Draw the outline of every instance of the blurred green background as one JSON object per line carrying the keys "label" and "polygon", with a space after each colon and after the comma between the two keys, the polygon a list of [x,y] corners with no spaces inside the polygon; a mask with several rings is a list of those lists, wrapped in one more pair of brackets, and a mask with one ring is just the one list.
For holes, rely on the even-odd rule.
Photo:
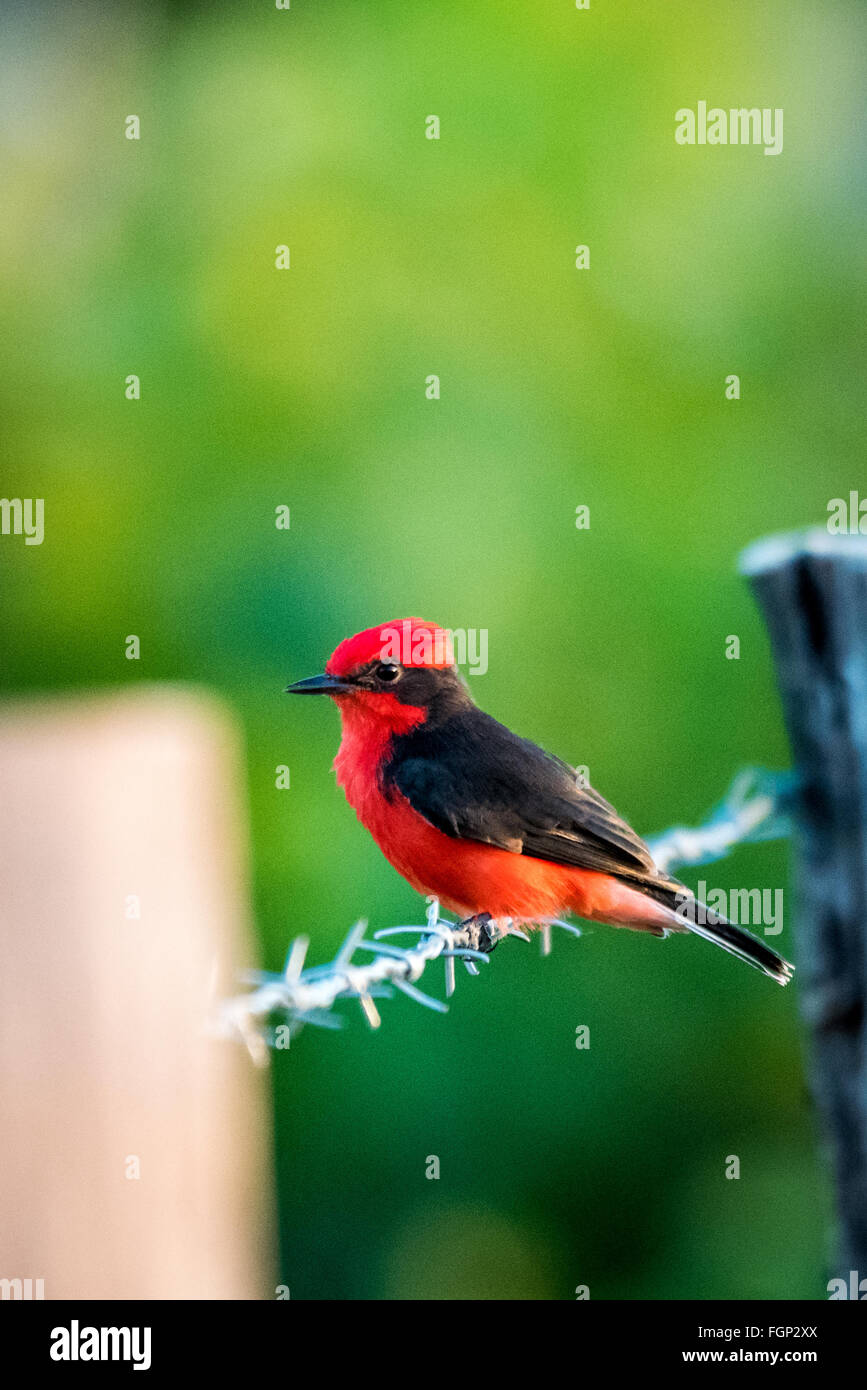
{"label": "blurred green background", "polygon": [[[2,305],[7,360],[2,386],[3,496],[45,497],[45,544],[2,539],[2,689],[17,693],[164,680],[204,683],[237,712],[248,747],[255,908],[265,964],[278,968],[291,933],[310,930],[313,960],[325,960],[359,914],[376,927],[420,919],[421,905],[357,824],[328,770],[339,739],[334,708],[284,699],[286,681],[314,673],[345,634],[407,613],[489,633],[490,667],[471,687],[486,710],[578,764],[643,833],[702,818],[740,764],[788,762],[765,633],[734,559],[756,535],[825,519],[828,498],[849,493],[862,425],[853,404],[863,312],[852,292],[862,254],[854,208],[863,6],[853,3],[628,1],[577,12],[568,0],[344,3],[294,0],[290,11],[247,4],[4,7]],[[282,1278],[296,1298],[567,1299],[584,1283],[594,1298],[823,1297],[829,1204],[804,1083],[795,997],[694,939],[661,942],[597,927],[541,961],[535,948],[507,943],[477,981],[463,975],[447,1019],[396,999],[375,1036],[355,1013],[342,1037],[306,1030],[273,1068]],[[785,108],[784,153],[675,145],[674,112],[697,103]],[[786,846],[750,847],[702,874],[713,887],[788,887]],[[126,634],[141,635],[142,661],[124,660]],[[577,243],[591,246],[590,270],[573,268]],[[740,374],[742,399],[725,400],[727,374]],[[124,399],[127,374],[141,376],[141,400]],[[781,950],[795,954],[789,898]],[[279,763],[291,766],[291,791],[274,789]],[[274,269],[278,244],[291,246],[291,270]],[[141,140],[123,138],[129,113],[141,117]],[[724,659],[727,635],[740,635],[741,660]],[[727,1155],[741,1157],[741,1180],[724,1179]],[[441,140],[424,139],[427,115],[440,116]],[[590,1025],[590,1051],[575,1050],[577,1025]],[[291,530],[275,529],[278,505],[291,506]],[[574,528],[577,505],[590,506],[590,530]],[[425,398],[430,373],[441,376],[441,400]],[[424,1178],[430,1154],[441,1158],[441,1180]]]}

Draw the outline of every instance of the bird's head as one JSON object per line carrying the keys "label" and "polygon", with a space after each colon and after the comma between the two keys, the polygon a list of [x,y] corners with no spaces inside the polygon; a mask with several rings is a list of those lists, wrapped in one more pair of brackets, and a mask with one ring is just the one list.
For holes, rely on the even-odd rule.
{"label": "bird's head", "polygon": [[342,641],[332,654],[323,673],[288,686],[287,693],[330,695],[337,703],[344,721],[372,722],[401,733],[424,721],[437,722],[471,700],[456,667],[450,633],[436,625],[413,617],[376,625]]}

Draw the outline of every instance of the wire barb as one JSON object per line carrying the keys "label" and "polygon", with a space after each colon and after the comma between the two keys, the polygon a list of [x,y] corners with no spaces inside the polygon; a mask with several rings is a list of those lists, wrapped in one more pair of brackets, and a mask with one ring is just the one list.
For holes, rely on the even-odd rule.
{"label": "wire barb", "polygon": [[[379,1029],[382,1020],[373,999],[392,997],[392,986],[413,1001],[443,1014],[450,1006],[417,988],[416,982],[430,963],[441,958],[445,969],[445,993],[448,1000],[455,993],[455,961],[461,959],[469,975],[479,975],[478,963],[490,963],[490,948],[507,937],[531,938],[509,921],[496,922],[480,918],[457,924],[441,917],[438,899],[429,897],[425,925],[403,925],[377,930],[372,941],[365,939],[367,920],[356,921],[331,962],[305,969],[309,938],[303,934],[292,941],[282,973],[246,972],[242,979],[253,987],[249,993],[224,1001],[213,1028],[219,1035],[242,1039],[256,1065],[265,1066],[281,1026],[290,1041],[305,1025],[339,1029],[345,1020],[331,1011],[340,999],[357,999],[371,1030]],[[725,796],[699,828],[676,826],[648,842],[657,866],[666,874],[677,866],[696,866],[714,862],[728,855],[739,844],[787,837],[790,827],[790,808],[796,785],[792,774],[747,767],[737,774]],[[582,929],[571,923],[553,920],[539,923],[542,956],[550,955],[554,926],[580,938]],[[385,942],[384,937],[414,935],[415,943],[405,947]],[[353,960],[358,951],[370,952],[372,959],[360,965]]]}

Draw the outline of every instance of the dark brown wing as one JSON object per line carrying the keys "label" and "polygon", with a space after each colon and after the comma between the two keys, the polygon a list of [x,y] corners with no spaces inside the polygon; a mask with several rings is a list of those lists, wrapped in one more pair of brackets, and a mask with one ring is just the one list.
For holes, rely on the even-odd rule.
{"label": "dark brown wing", "polygon": [[436,727],[422,726],[395,740],[393,754],[383,771],[385,789],[396,788],[423,818],[449,836],[493,844],[506,850],[562,864],[596,870],[635,882],[657,877],[649,848],[607,801],[592,788],[581,786],[575,771],[528,740],[519,737],[472,705]]}

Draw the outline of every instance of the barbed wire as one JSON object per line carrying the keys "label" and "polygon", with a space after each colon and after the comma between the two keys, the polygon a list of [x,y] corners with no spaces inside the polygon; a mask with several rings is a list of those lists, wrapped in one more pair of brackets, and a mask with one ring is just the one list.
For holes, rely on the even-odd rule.
{"label": "barbed wire", "polygon": [[[222,1002],[213,1027],[218,1034],[243,1039],[256,1065],[266,1065],[270,1048],[287,1049],[293,1036],[306,1025],[333,1028],[344,1027],[345,1017],[332,1011],[340,999],[357,1000],[370,1027],[377,1028],[381,1021],[375,999],[392,998],[395,989],[415,1002],[440,1012],[448,1012],[448,1004],[418,988],[416,982],[435,960],[444,960],[446,1000],[455,992],[455,962],[460,960],[469,974],[478,976],[480,964],[489,964],[492,945],[510,935],[529,943],[531,937],[508,922],[479,921],[457,923],[441,918],[438,901],[429,898],[425,923],[384,928],[367,941],[367,921],[362,919],[354,924],[333,960],[319,966],[305,967],[310,938],[298,935],[291,944],[282,973],[251,972],[243,978],[250,991]],[[793,775],[748,767],[738,773],[724,797],[700,827],[677,826],[647,841],[656,863],[664,871],[716,862],[739,844],[781,838],[789,834]],[[554,927],[579,937],[582,929],[557,919],[541,925],[539,935],[542,955],[550,954]],[[384,938],[414,934],[417,942],[404,948]],[[373,959],[356,961],[358,952],[368,953]]]}

